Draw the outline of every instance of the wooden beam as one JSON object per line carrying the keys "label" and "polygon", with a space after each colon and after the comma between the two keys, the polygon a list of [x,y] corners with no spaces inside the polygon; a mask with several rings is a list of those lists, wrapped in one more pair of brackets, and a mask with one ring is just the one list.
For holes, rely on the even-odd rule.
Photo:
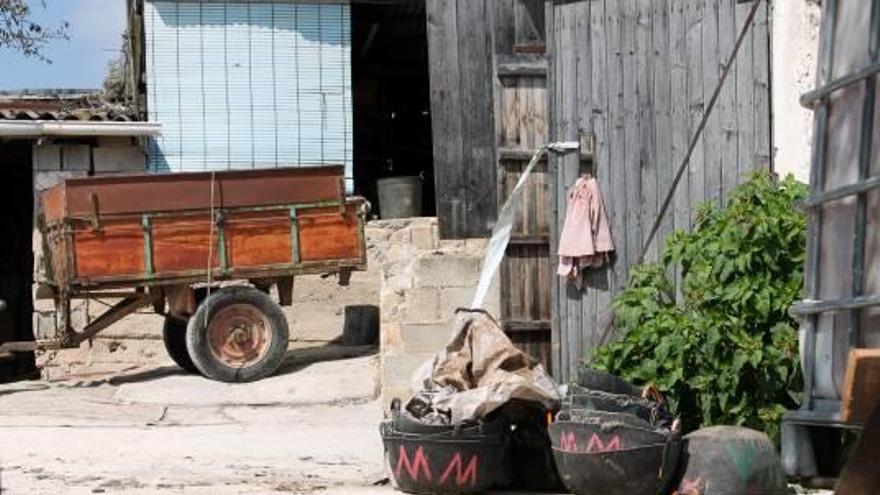
{"label": "wooden beam", "polygon": [[504,322],[504,327],[507,332],[524,332],[547,331],[551,330],[551,324],[550,320],[509,320]]}
{"label": "wooden beam", "polygon": [[880,472],[877,468],[877,460],[880,456],[880,407],[875,407],[866,424],[859,441],[844,469],[836,487],[835,493],[839,495],[870,495],[880,492]]}
{"label": "wooden beam", "polygon": [[550,239],[548,234],[541,235],[513,235],[510,240],[509,245],[534,245],[541,246],[548,245]]}
{"label": "wooden beam", "polygon": [[499,76],[506,76],[510,77],[519,76],[535,76],[546,77],[548,68],[548,65],[546,61],[537,61],[533,62],[517,62],[499,63],[497,67],[497,72]]}
{"label": "wooden beam", "polygon": [[849,422],[860,423],[865,421],[873,408],[877,405],[880,397],[880,349],[851,349],[849,356],[842,393],[841,406],[841,416],[844,421]]}

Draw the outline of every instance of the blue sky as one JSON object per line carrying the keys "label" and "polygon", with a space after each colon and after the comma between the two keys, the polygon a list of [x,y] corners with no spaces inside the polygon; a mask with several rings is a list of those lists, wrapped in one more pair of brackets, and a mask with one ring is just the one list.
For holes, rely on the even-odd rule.
{"label": "blue sky", "polygon": [[45,9],[39,0],[27,0],[31,5],[36,19],[55,27],[63,21],[69,22],[70,40],[53,41],[44,52],[53,63],[49,65],[42,61],[24,57],[6,48],[0,48],[0,90],[16,90],[28,88],[69,88],[84,89],[101,87],[109,60],[118,56],[122,43],[121,37],[125,23],[125,0],[45,0]]}

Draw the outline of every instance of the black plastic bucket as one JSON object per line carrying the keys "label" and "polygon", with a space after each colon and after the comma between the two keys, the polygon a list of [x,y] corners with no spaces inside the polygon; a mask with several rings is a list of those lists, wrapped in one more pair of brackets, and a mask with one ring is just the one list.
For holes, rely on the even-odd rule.
{"label": "black plastic bucket", "polygon": [[625,414],[590,411],[588,416],[578,417],[576,421],[558,421],[549,426],[557,468],[566,487],[575,495],[618,493],[632,495],[656,495],[665,492],[675,472],[680,452],[680,441],[677,434],[652,428],[646,422]]}
{"label": "black plastic bucket", "polygon": [[550,438],[546,426],[539,424],[518,424],[515,430],[511,432],[511,439],[510,446],[512,470],[512,489],[519,491],[551,493],[567,493],[566,488],[558,472]]}
{"label": "black plastic bucket", "polygon": [[624,450],[636,447],[665,443],[671,436],[668,430],[652,428],[648,423],[632,416],[624,414],[595,411],[584,411],[582,415],[574,411],[562,411],[557,416],[557,421],[550,425],[549,432],[554,449],[584,453]]}
{"label": "black plastic bucket", "polygon": [[604,495],[608,494],[649,495],[665,494],[675,467],[673,460],[678,457],[679,443],[669,443],[640,447],[621,451],[590,454],[571,453],[554,450],[558,468],[567,487],[574,495]]}
{"label": "black plastic bucket", "polygon": [[396,432],[389,420],[380,426],[387,461],[395,487],[404,492],[419,494],[471,494],[482,493],[494,488],[504,488],[510,485],[510,464],[508,452],[508,439],[506,430],[495,425],[482,425],[465,428],[448,428],[446,432],[421,434]]}
{"label": "black plastic bucket", "polygon": [[552,446],[547,429],[549,421],[555,413],[539,403],[517,399],[513,399],[500,408],[499,412],[510,425],[509,443],[512,471],[510,489],[517,491],[548,493],[568,493],[556,469]]}
{"label": "black plastic bucket", "polygon": [[572,411],[579,409],[630,414],[649,423],[653,426],[663,426],[668,427],[672,426],[674,418],[665,408],[662,404],[630,395],[615,394],[597,390],[592,390],[574,385],[570,385],[564,404],[565,408]]}
{"label": "black plastic bucket", "polygon": [[577,385],[589,389],[602,391],[614,394],[626,395],[634,397],[641,397],[642,393],[642,389],[614,375],[583,366],[578,369]]}

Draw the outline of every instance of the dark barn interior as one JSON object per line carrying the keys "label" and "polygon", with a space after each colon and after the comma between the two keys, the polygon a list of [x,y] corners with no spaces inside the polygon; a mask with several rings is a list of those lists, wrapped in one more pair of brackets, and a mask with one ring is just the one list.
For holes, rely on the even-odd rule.
{"label": "dark barn interior", "polygon": [[[0,300],[4,300],[6,308],[0,312],[0,343],[15,340],[33,340],[31,287],[33,282],[33,270],[34,262],[32,250],[33,214],[33,183],[31,143],[0,142]],[[18,353],[0,357],[0,382],[27,376],[35,372],[34,353]]]}
{"label": "dark barn interior", "polygon": [[435,212],[431,125],[427,30],[424,0],[383,4],[352,3],[352,59],[354,118],[354,171],[356,192],[377,205],[376,181],[385,177],[422,176],[424,185],[422,215],[433,216]]}

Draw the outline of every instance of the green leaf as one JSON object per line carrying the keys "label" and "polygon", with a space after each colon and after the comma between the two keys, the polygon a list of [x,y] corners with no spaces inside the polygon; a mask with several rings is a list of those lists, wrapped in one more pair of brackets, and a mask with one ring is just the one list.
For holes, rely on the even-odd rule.
{"label": "green leaf", "polygon": [[[802,376],[799,370],[797,324],[786,313],[801,291],[806,240],[806,216],[794,205],[807,197],[807,187],[790,177],[778,182],[767,172],[758,172],[732,191],[723,210],[710,202],[699,207],[692,232],[676,231],[667,240],[658,262],[632,267],[629,286],[615,296],[612,305],[621,339],[594,351],[591,364],[629,379],[655,382],[668,394],[669,402],[682,417],[687,431],[708,424],[739,424],[762,429],[772,435],[778,435],[781,411],[796,406]],[[676,289],[673,275],[680,274],[680,286]]]}

